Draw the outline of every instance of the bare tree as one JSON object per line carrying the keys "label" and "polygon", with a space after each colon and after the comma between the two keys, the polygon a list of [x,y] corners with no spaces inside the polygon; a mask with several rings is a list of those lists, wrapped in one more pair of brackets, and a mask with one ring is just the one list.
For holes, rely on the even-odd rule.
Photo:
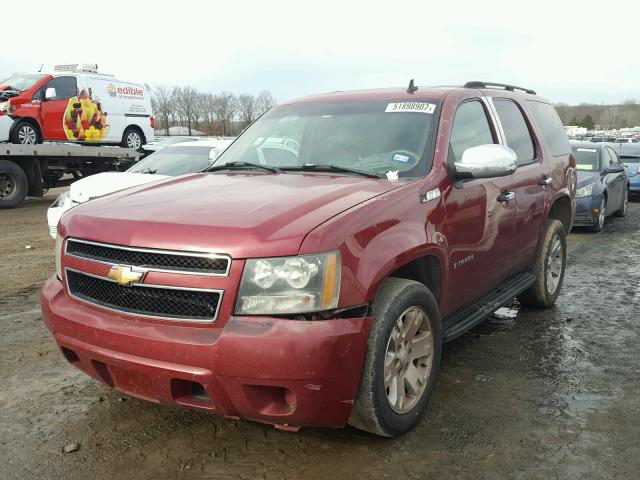
{"label": "bare tree", "polygon": [[223,92],[222,93],[215,95],[213,99],[213,110],[218,121],[222,122],[222,134],[225,135],[227,127],[237,111],[236,106],[236,98],[231,92]]}
{"label": "bare tree", "polygon": [[183,119],[187,123],[188,135],[192,135],[192,123],[195,119],[199,93],[195,88],[188,86],[177,87],[176,92],[176,107],[178,112]]}
{"label": "bare tree", "polygon": [[168,135],[169,119],[172,113],[173,107],[174,109],[172,94],[172,90],[168,87],[161,85],[154,88],[152,96],[153,110],[160,120],[160,126],[164,127]]}
{"label": "bare tree", "polygon": [[256,106],[255,110],[256,116],[260,116],[273,107],[276,103],[276,101],[269,90],[264,90],[259,93],[256,99]]}
{"label": "bare tree", "polygon": [[252,122],[255,114],[256,100],[254,96],[250,94],[242,94],[237,97],[237,108],[240,115],[240,119],[244,124],[245,127]]}

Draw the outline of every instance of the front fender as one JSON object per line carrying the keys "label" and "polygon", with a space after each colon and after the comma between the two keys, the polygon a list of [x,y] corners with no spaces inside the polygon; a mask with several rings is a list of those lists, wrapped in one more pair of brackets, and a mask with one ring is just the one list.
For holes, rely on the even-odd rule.
{"label": "front fender", "polygon": [[433,219],[443,218],[441,198],[425,203],[420,203],[420,192],[424,190],[423,182],[414,182],[363,203],[332,218],[319,226],[307,235],[300,248],[300,254],[314,253],[339,248],[342,256],[342,280],[339,303],[339,309],[371,302],[382,281],[397,269],[416,259],[429,255],[435,256],[439,260],[441,285],[445,285],[448,259],[445,252],[446,242]]}

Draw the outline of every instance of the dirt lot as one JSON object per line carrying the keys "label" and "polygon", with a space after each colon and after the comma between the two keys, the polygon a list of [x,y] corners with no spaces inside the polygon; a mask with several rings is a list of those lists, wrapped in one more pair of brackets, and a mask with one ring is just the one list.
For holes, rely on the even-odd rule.
{"label": "dirt lot", "polygon": [[[282,432],[263,425],[159,406],[123,396],[72,368],[56,349],[41,320],[38,305],[38,287],[54,269],[52,246],[46,227],[46,208],[60,191],[51,191],[44,199],[30,200],[20,209],[0,212],[0,256],[2,267],[0,297],[0,479],[109,479],[284,478],[288,479],[347,478],[592,479],[637,479],[640,475],[640,203],[632,204],[627,219],[611,219],[602,234],[575,233],[569,237],[569,266],[557,308],[546,311],[517,311],[517,307],[491,319],[445,347],[442,371],[427,417],[417,429],[396,440],[379,439],[355,430],[303,429],[297,434]],[[76,442],[79,450],[64,454],[64,447]]]}

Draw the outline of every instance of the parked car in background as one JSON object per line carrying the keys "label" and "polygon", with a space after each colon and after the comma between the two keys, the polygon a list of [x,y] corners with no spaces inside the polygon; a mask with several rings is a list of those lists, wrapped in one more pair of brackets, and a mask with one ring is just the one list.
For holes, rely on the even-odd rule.
{"label": "parked car in background", "polygon": [[458,337],[516,296],[524,306],[552,307],[561,291],[566,258],[566,236],[575,215],[575,163],[563,126],[552,104],[530,90],[508,85],[468,82],[464,87],[416,88],[411,80],[409,88],[338,92],[295,100],[270,110],[249,126],[207,171],[143,185],[80,205],[61,217],[55,251],[56,272],[41,289],[42,318],[69,363],[120,391],[155,402],[261,421],[290,430],[305,426],[354,426],[384,436],[400,435],[420,422],[436,384],[443,342]]}
{"label": "parked car in background", "polygon": [[640,154],[635,155],[622,153],[619,156],[621,161],[627,169],[627,173],[629,181],[629,193],[632,195],[640,195]]}
{"label": "parked car in background", "polygon": [[106,172],[89,176],[78,180],[72,183],[69,190],[62,193],[47,211],[47,218],[50,235],[55,239],[57,234],[57,225],[63,213],[73,207],[92,199],[104,196],[113,192],[175,176],[202,171],[215,161],[232,141],[228,139],[212,140],[180,143],[175,145],[171,145],[143,159],[124,172]]}
{"label": "parked car in background", "polygon": [[617,152],[611,146],[604,144],[594,144],[590,142],[572,142],[572,148],[576,163],[578,182],[576,194],[576,209],[575,226],[586,226],[597,232],[602,231],[607,217],[612,215],[619,216],[625,216],[627,212],[629,195],[629,181],[626,169],[620,162]]}
{"label": "parked car in background", "polygon": [[640,143],[640,140],[637,139],[633,137],[621,137],[623,138],[619,138],[615,139],[615,143]]}
{"label": "parked car in background", "polygon": [[147,142],[154,140],[154,119],[152,111],[150,94],[143,84],[120,81],[112,75],[99,73],[96,65],[57,65],[52,73],[37,73],[15,76],[0,82],[0,142],[8,141],[19,144],[34,144],[49,141],[75,142],[90,144],[116,144],[138,150]]}
{"label": "parked car in background", "polygon": [[156,136],[154,141],[146,143],[142,148],[142,150],[145,155],[149,155],[162,149],[170,145],[187,142],[197,141],[201,140],[197,137],[181,136],[176,136],[162,137]]}

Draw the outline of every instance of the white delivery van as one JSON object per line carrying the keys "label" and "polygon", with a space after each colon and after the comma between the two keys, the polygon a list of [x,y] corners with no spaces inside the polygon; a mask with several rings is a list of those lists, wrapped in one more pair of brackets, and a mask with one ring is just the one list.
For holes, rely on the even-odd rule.
{"label": "white delivery van", "polygon": [[96,65],[84,65],[80,68],[75,65],[57,65],[53,72],[18,75],[0,82],[0,141],[25,144],[40,143],[44,141],[59,141],[98,144],[115,144],[139,150],[145,143],[154,140],[154,122],[150,94],[145,85],[118,80],[115,76],[99,73]]}

